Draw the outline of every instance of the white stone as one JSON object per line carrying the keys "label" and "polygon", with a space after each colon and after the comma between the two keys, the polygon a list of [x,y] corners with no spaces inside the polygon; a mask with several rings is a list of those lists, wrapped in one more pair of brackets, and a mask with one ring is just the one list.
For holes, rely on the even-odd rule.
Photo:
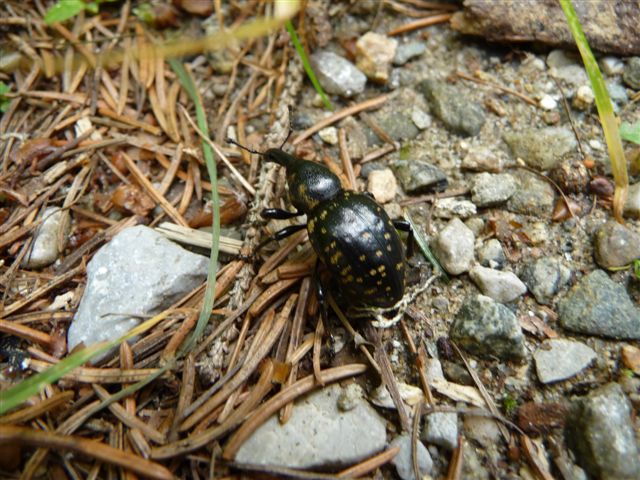
{"label": "white stone", "polygon": [[621,59],[611,56],[606,56],[601,58],[599,63],[602,70],[606,75],[613,76],[622,74],[624,70],[624,64]]}
{"label": "white stone", "polygon": [[[403,480],[421,480],[416,478],[413,466],[412,451],[412,438],[408,435],[403,435],[398,437],[391,443],[391,447],[400,446],[400,451],[391,462],[396,468],[399,477]],[[419,440],[417,443],[417,461],[421,476],[421,478],[430,474],[433,467],[433,462],[429,453],[425,446]]]}
{"label": "white stone", "polygon": [[488,296],[501,303],[507,303],[515,300],[526,293],[527,289],[524,283],[512,272],[506,272],[484,267],[478,265],[473,267],[469,273],[471,278],[484,295]]}
{"label": "white stone", "polygon": [[544,95],[539,101],[539,106],[545,110],[553,110],[557,108],[557,102],[554,98],[549,95]]}
{"label": "white stone", "polygon": [[475,256],[474,247],[475,237],[472,231],[458,218],[453,218],[447,225],[437,236],[432,246],[433,253],[447,272],[453,275],[458,275],[468,271],[471,267]]}
{"label": "white stone", "polygon": [[469,200],[454,198],[444,198],[438,199],[434,202],[434,214],[436,217],[449,219],[456,217],[464,219],[471,217],[477,213],[477,209],[475,204]]}
{"label": "white stone", "polygon": [[574,107],[583,110],[590,108],[594,104],[595,98],[592,90],[590,86],[586,85],[581,85],[577,90],[573,103]]}
{"label": "white stone", "polygon": [[379,83],[388,83],[391,65],[395,55],[398,43],[395,39],[370,31],[360,37],[356,43],[356,66],[370,79]]}
{"label": "white stone", "polygon": [[432,119],[430,115],[423,110],[416,106],[414,106],[411,113],[411,119],[418,129],[422,130],[426,129],[430,127],[432,123]]}
{"label": "white stone", "polygon": [[321,129],[318,133],[319,137],[326,143],[332,145],[336,145],[338,142],[338,133],[336,127],[330,126],[332,127],[328,127]]}
{"label": "white stone", "polygon": [[434,444],[442,447],[448,450],[452,450],[457,447],[458,439],[457,413],[453,412],[434,412],[427,416],[423,432],[423,440],[430,444]]}
{"label": "white stone", "polygon": [[539,349],[535,352],[533,356],[536,366],[537,375],[541,382],[545,384],[564,380],[574,376],[588,366],[596,357],[595,351],[583,343],[564,339],[551,339],[543,342]]}
{"label": "white stone", "polygon": [[602,151],[603,150],[603,146],[601,142],[598,140],[593,139],[589,141],[589,146],[593,149],[598,151]]}
{"label": "white stone", "polygon": [[640,218],[640,182],[634,184],[629,187],[627,198],[624,207],[624,216],[628,218]]}

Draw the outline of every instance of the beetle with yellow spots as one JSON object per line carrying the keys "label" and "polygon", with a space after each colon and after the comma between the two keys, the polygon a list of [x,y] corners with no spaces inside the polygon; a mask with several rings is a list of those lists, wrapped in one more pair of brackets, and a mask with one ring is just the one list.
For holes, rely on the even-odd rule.
{"label": "beetle with yellow spots", "polygon": [[[403,297],[405,286],[405,252],[400,238],[396,229],[410,232],[410,225],[403,220],[392,221],[381,207],[370,195],[344,190],[338,177],[322,164],[300,159],[276,148],[261,152],[248,149],[234,141],[228,141],[271,162],[277,163],[285,168],[290,200],[297,211],[293,212],[273,208],[262,210],[263,218],[287,219],[306,214],[307,224],[289,226],[279,231],[258,246],[259,249],[266,241],[283,239],[302,229],[307,229],[310,241],[319,259],[326,267],[339,287],[341,295],[355,307],[392,307]],[[322,298],[322,288],[318,281],[318,292]]]}

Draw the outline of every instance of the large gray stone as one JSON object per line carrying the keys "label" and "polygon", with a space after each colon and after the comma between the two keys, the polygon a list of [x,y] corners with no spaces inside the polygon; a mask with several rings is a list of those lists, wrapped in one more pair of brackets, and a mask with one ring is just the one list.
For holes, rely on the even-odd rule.
{"label": "large gray stone", "polygon": [[295,468],[339,467],[355,463],[378,452],[384,448],[386,443],[386,421],[362,398],[348,411],[341,411],[337,405],[343,390],[339,385],[332,385],[302,398],[295,403],[291,416],[287,423],[281,426],[277,415],[273,415],[248,438],[238,452],[235,458],[237,462],[258,465],[270,465]]}
{"label": "large gray stone", "polygon": [[157,314],[205,281],[208,267],[208,258],[188,251],[171,242],[152,229],[144,226],[136,226],[122,231],[96,253],[87,266],[87,284],[77,312],[69,329],[68,336],[69,351],[82,342],[87,347],[99,341],[114,340],[139,324],[145,316]]}
{"label": "large gray stone", "polygon": [[508,303],[514,301],[528,291],[525,285],[514,273],[497,270],[476,265],[469,272],[470,277],[483,294],[501,303]]}
{"label": "large gray stone", "polygon": [[577,144],[574,133],[570,129],[562,127],[548,127],[541,129],[529,129],[517,132],[509,132],[504,135],[504,139],[511,149],[514,156],[522,158],[530,167],[540,170],[548,170],[557,165],[563,155],[571,151],[576,148]]}
{"label": "large gray stone", "polygon": [[603,270],[595,270],[581,279],[559,304],[559,319],[562,326],[567,329],[575,332],[592,335],[600,335],[606,337],[620,339],[640,339],[640,310],[633,304],[624,287],[612,281]]}
{"label": "large gray stone", "polygon": [[450,337],[466,350],[473,354],[488,358],[496,357],[504,360],[521,359],[525,357],[524,340],[522,330],[515,315],[505,306],[488,297],[482,295],[466,298],[456,316],[450,330]]}
{"label": "large gray stone", "polygon": [[605,480],[630,480],[640,478],[640,457],[636,438],[634,433],[631,406],[619,384],[609,383],[576,402],[567,424],[566,434],[567,442],[576,454],[577,461],[594,478]]}

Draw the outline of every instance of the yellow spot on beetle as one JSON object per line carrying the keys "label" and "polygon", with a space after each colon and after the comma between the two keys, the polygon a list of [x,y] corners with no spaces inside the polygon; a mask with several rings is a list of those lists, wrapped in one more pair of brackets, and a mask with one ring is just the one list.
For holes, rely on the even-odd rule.
{"label": "yellow spot on beetle", "polygon": [[380,272],[384,272],[385,270],[385,265],[381,265],[378,267],[378,271]]}
{"label": "yellow spot on beetle", "polygon": [[346,267],[341,270],[340,274],[341,276],[345,276],[348,275],[352,268],[350,265],[347,265]]}
{"label": "yellow spot on beetle", "polygon": [[387,286],[385,289],[386,292],[390,292],[391,290],[391,286]]}
{"label": "yellow spot on beetle", "polygon": [[387,233],[384,234],[384,238],[387,240],[389,240],[391,238],[391,234],[387,232]]}
{"label": "yellow spot on beetle", "polygon": [[356,283],[358,283],[362,284],[363,282],[363,278],[361,277],[357,277],[356,279]]}
{"label": "yellow spot on beetle", "polygon": [[375,276],[377,273],[375,269],[371,269],[369,273],[371,277],[372,276]]}
{"label": "yellow spot on beetle", "polygon": [[386,250],[390,252],[392,251],[392,247],[389,243],[389,245],[387,245],[386,249],[388,249]]}
{"label": "yellow spot on beetle", "polygon": [[320,216],[319,214],[321,220],[324,220],[326,217],[328,213],[326,210],[323,210],[320,214]]}
{"label": "yellow spot on beetle", "polygon": [[400,263],[396,264],[396,268],[398,271],[402,270],[403,266],[402,262],[398,262]]}
{"label": "yellow spot on beetle", "polygon": [[328,233],[327,232],[327,229],[324,227],[321,228],[321,233],[324,234]]}
{"label": "yellow spot on beetle", "polygon": [[379,286],[381,286],[383,282],[381,281],[383,280],[380,280],[375,283]]}
{"label": "yellow spot on beetle", "polygon": [[377,250],[376,252],[376,256],[378,257],[382,257],[383,256],[383,252],[381,250]]}
{"label": "yellow spot on beetle", "polygon": [[368,232],[363,232],[361,236],[363,239],[367,240],[371,238],[371,234]]}
{"label": "yellow spot on beetle", "polygon": [[359,256],[359,261],[364,262],[366,259],[366,255],[363,254]]}

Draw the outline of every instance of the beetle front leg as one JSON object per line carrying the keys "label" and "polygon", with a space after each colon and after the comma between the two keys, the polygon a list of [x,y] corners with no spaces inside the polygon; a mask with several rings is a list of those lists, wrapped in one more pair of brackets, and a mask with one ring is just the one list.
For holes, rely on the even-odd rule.
{"label": "beetle front leg", "polygon": [[273,241],[281,240],[286,238],[298,232],[307,228],[307,224],[301,224],[299,225],[292,225],[284,228],[278,231],[264,239],[258,244],[250,255],[246,256],[242,255],[238,257],[243,260],[255,260],[256,255],[258,254],[260,250]]}
{"label": "beetle front leg", "polygon": [[414,235],[413,230],[409,222],[403,219],[397,219],[392,221],[395,228],[400,231],[408,232],[407,243],[407,259],[414,255]]}

